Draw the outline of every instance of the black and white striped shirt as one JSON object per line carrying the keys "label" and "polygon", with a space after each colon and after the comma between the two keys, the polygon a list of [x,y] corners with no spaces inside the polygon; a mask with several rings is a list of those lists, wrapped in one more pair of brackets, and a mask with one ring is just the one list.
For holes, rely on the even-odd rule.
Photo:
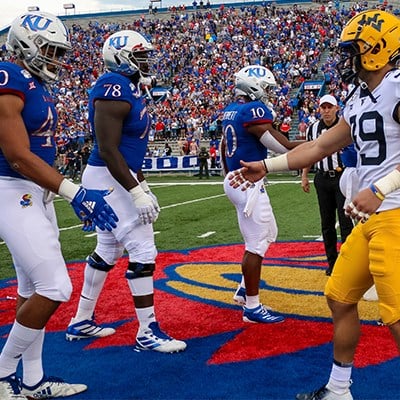
{"label": "black and white striped shirt", "polygon": [[[343,164],[340,158],[339,152],[331,154],[333,155],[323,158],[322,160],[315,164],[316,169],[322,171],[330,171],[337,170],[338,167],[343,169]],[[315,122],[307,128],[306,136],[308,141],[315,140],[319,136],[325,131],[334,125],[339,121],[338,117],[331,126],[327,126],[322,119]]]}

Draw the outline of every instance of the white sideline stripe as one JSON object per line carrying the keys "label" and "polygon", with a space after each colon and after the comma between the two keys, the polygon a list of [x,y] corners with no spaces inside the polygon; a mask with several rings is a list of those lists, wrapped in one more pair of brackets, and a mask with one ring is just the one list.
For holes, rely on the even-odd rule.
{"label": "white sideline stripe", "polygon": [[205,233],[201,235],[196,236],[199,238],[205,238],[212,235],[216,233],[215,231],[210,231]]}

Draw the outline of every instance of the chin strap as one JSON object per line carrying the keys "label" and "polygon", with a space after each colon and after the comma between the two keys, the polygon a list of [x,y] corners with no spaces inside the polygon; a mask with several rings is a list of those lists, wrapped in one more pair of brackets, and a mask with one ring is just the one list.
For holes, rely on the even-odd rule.
{"label": "chin strap", "polygon": [[370,98],[373,103],[377,103],[377,101],[369,89],[367,84],[363,81],[360,81],[360,86],[361,90],[365,91]]}
{"label": "chin strap", "polygon": [[377,101],[369,89],[367,84],[363,81],[359,81],[345,98],[344,103],[348,103],[346,102],[351,98],[358,87],[360,87],[362,91],[363,91],[370,97],[372,102],[375,103],[377,103]]}

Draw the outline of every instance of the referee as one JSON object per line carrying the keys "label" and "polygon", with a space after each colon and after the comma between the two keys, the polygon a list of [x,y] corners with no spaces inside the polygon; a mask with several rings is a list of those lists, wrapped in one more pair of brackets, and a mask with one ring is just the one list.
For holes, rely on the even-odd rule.
{"label": "referee", "polygon": [[[349,217],[345,216],[343,207],[345,198],[340,190],[339,181],[344,168],[339,153],[335,153],[323,159],[315,165],[316,169],[314,180],[314,185],[316,189],[320,214],[322,235],[329,268],[326,271],[326,275],[331,275],[338,253],[337,244],[336,221],[336,215],[337,215],[339,223],[342,244],[353,228],[353,222]],[[319,106],[321,119],[308,127],[307,132],[307,140],[315,140],[318,136],[338,122],[339,118],[337,114],[339,110],[336,98],[331,95],[324,95],[319,102]],[[301,186],[305,193],[310,193],[310,186],[308,175],[311,167],[303,168],[302,175]]]}

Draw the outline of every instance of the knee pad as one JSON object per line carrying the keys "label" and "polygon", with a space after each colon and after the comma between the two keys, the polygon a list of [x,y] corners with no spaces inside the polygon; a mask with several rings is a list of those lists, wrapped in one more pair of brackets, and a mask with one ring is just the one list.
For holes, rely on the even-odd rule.
{"label": "knee pad", "polygon": [[145,264],[134,262],[129,262],[128,269],[125,275],[127,279],[133,279],[146,277],[150,277],[152,276],[155,269],[155,265],[154,263],[150,264]]}
{"label": "knee pad", "polygon": [[113,268],[115,264],[108,264],[95,252],[92,253],[92,254],[87,257],[87,263],[93,268],[101,271],[108,272]]}

